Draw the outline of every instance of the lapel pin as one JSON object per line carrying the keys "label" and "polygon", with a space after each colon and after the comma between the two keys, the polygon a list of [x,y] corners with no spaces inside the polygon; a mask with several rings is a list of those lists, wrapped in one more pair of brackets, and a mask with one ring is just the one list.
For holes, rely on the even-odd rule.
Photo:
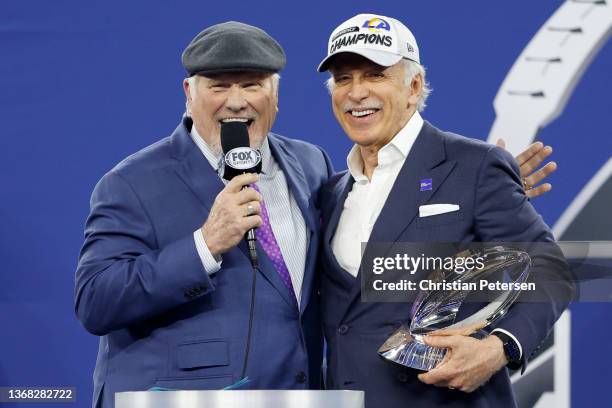
{"label": "lapel pin", "polygon": [[432,190],[432,179],[422,179],[420,182],[420,191],[427,191]]}

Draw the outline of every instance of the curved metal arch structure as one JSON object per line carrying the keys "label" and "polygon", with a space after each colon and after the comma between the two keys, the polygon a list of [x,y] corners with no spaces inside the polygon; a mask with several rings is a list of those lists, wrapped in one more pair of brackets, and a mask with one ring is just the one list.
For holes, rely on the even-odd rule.
{"label": "curved metal arch structure", "polygon": [[519,56],[502,83],[493,103],[497,116],[489,133],[488,140],[492,144],[499,138],[506,138],[508,151],[516,155],[532,142],[540,130],[559,116],[563,111],[578,82],[596,55],[612,34],[612,0],[566,0],[542,26]]}
{"label": "curved metal arch structure", "polygon": [[[501,85],[493,104],[497,115],[486,141],[494,144],[498,138],[505,138],[508,151],[516,155],[532,143],[539,131],[561,115],[579,80],[612,33],[612,0],[566,0],[544,24],[520,54]],[[571,403],[570,396],[571,324],[568,310],[559,320],[555,326],[553,339],[545,350],[533,360],[522,377],[517,372],[511,377],[519,406],[569,408]],[[557,238],[563,238],[567,229],[579,216],[582,210],[608,179],[612,162],[611,158],[568,208],[553,229]]]}

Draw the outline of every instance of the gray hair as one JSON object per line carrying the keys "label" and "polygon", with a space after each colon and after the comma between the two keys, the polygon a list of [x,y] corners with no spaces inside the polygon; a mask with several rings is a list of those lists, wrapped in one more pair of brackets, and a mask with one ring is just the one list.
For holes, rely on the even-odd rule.
{"label": "gray hair", "polygon": [[[426,101],[432,90],[429,83],[426,80],[426,72],[425,67],[418,63],[408,59],[404,58],[397,64],[402,64],[404,67],[405,78],[404,83],[409,86],[415,77],[420,74],[423,80],[423,87],[421,91],[421,94],[417,103],[417,109],[420,113],[426,108]],[[333,75],[325,81],[325,85],[330,95],[335,86]]]}
{"label": "gray hair", "polygon": [[[198,75],[194,75],[187,78],[189,85],[189,91],[193,99],[195,94],[200,76]],[[280,76],[277,72],[271,75],[272,85],[273,90],[278,96],[278,89],[280,80]],[[188,101],[186,101],[185,106],[186,106],[185,115],[186,116],[190,117],[191,115],[188,104]]]}

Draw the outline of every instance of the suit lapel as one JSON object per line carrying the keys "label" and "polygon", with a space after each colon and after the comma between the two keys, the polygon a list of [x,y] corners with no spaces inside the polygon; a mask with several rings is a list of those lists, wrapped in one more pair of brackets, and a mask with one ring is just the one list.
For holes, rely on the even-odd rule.
{"label": "suit lapel", "polygon": [[[446,160],[444,137],[426,120],[397,177],[373,228],[369,242],[395,242],[410,225],[418,213],[418,208],[430,199],[447,177],[455,166],[456,162]],[[361,293],[361,267],[352,288],[346,312]],[[420,182],[425,179],[431,179],[431,190],[420,191]]]}
{"label": "suit lapel", "polygon": [[[444,181],[455,165],[455,161],[445,161],[446,157],[443,136],[435,133],[433,128],[428,122],[424,122],[423,127],[417,138],[413,147],[399,173],[370,235],[370,242],[394,242],[414,219],[418,212],[419,206],[427,202]],[[421,180],[431,179],[431,190],[420,191]]]}
{"label": "suit lapel", "polygon": [[193,141],[189,133],[192,125],[190,118],[185,118],[173,134],[171,143],[180,161],[176,168],[176,172],[183,181],[190,189],[208,211],[212,208],[213,203],[217,195],[221,192],[224,187],[223,183],[216,172]]}
{"label": "suit lapel", "polygon": [[331,241],[338,225],[339,221],[344,205],[344,203],[351,189],[354,180],[347,170],[335,186],[334,185],[334,190],[330,196],[333,202],[329,204],[331,211],[327,219],[324,234],[324,245],[329,246],[331,245]]}
{"label": "suit lapel", "polygon": [[338,271],[339,275],[333,279],[340,279],[346,284],[351,285],[355,278],[339,264],[333,252],[332,243],[333,237],[339,222],[345,202],[354,182],[353,178],[347,170],[335,185],[334,190],[330,195],[329,214],[325,219],[325,224],[322,253],[326,260],[330,265],[329,271]]}
{"label": "suit lapel", "polygon": [[[259,267],[258,269],[264,277],[277,291],[281,297],[285,300],[290,307],[297,312],[296,304],[290,292],[282,281],[280,276],[267,254],[260,245],[257,245]],[[241,249],[247,251],[246,243],[245,245],[244,239],[240,244]]]}

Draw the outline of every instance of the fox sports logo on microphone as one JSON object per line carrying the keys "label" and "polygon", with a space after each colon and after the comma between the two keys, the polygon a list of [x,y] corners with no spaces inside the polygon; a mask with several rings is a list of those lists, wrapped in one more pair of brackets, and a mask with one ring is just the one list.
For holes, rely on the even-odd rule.
{"label": "fox sports logo on microphone", "polygon": [[256,166],[260,163],[261,159],[261,153],[257,150],[253,149],[249,147],[238,147],[233,149],[226,153],[225,157],[225,161],[226,165],[238,170],[243,170],[250,169]]}

